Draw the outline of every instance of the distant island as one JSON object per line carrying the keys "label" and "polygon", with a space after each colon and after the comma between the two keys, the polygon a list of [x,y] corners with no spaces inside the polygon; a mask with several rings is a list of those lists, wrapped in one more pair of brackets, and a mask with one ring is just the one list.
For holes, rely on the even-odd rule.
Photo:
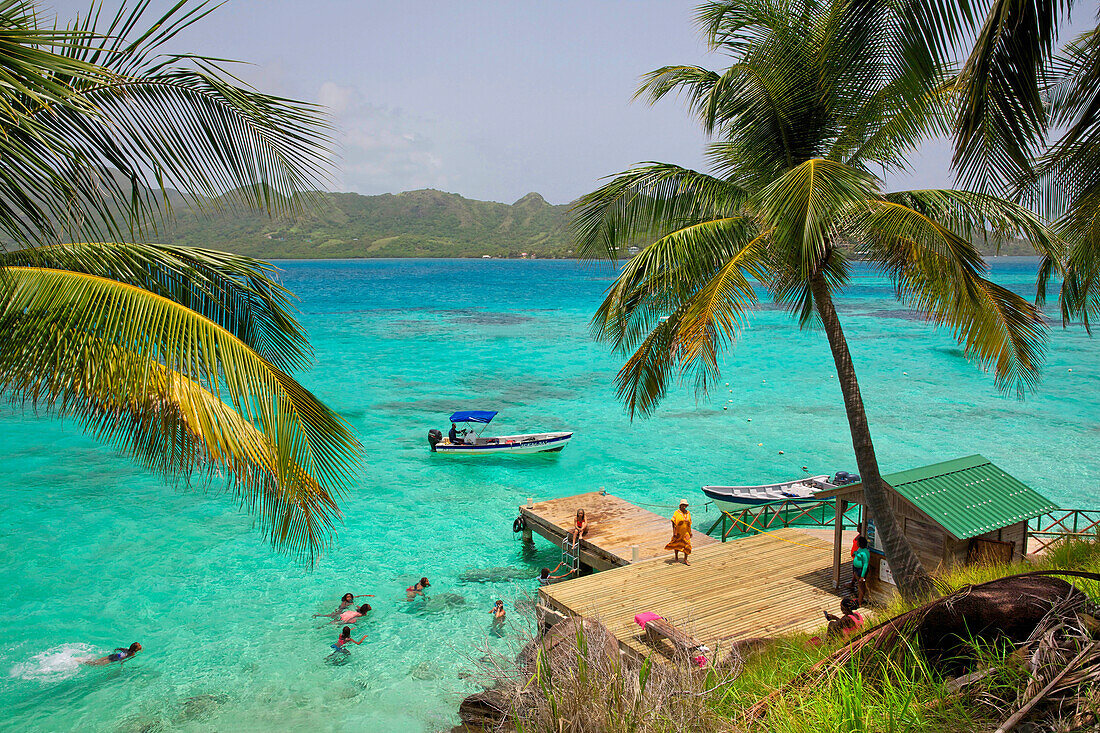
{"label": "distant island", "polygon": [[[321,210],[294,220],[273,218],[261,213],[235,212],[230,215],[204,213],[176,204],[176,219],[157,237],[166,243],[211,248],[264,259],[327,258],[570,258],[575,256],[569,234],[569,204],[551,205],[540,194],[532,192],[511,204],[476,200],[432,189],[368,196],[352,193],[323,193]],[[1035,253],[1024,240],[1006,242],[997,253],[992,246],[978,246],[984,254],[1031,255]]]}

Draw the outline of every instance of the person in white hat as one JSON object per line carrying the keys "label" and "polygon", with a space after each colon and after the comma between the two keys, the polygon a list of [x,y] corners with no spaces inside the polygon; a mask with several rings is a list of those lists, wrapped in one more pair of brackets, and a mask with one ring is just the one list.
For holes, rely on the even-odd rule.
{"label": "person in white hat", "polygon": [[674,550],[674,561],[678,561],[680,552],[684,555],[683,562],[686,566],[690,564],[688,558],[692,550],[692,520],[686,499],[681,499],[679,507],[674,513],[671,520],[673,533],[672,538],[665,549]]}

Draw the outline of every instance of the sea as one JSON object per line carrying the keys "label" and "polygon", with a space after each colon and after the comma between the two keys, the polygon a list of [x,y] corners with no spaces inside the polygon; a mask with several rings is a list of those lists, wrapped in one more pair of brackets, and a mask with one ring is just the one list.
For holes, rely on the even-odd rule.
{"label": "sea", "polygon": [[[591,338],[590,319],[615,273],[610,265],[565,261],[445,260],[361,260],[278,262],[283,282],[300,297],[300,316],[316,350],[316,364],[298,378],[351,424],[366,449],[361,472],[340,502],[344,517],[328,553],[312,568],[265,545],[259,530],[218,483],[164,481],[80,430],[80,425],[4,405],[0,414],[0,729],[26,731],[439,731],[456,725],[459,701],[482,685],[488,668],[515,653],[531,633],[530,604],[540,567],[557,565],[561,551],[538,539],[532,552],[512,530],[520,503],[602,489],[664,513],[684,497],[693,503],[697,528],[718,517],[699,490],[703,484],[756,484],[856,468],[840,394],[824,333],[800,329],[787,312],[764,299],[721,362],[721,378],[707,395],[696,394],[694,382],[674,385],[651,418],[630,420],[616,396],[614,378],[624,358]],[[1041,384],[1023,399],[997,391],[993,378],[965,356],[948,330],[935,328],[896,302],[888,280],[859,264],[839,303],[883,471],[896,471],[979,452],[1064,507],[1100,508],[1100,342],[1075,325],[1064,329],[1054,309]],[[498,410],[492,429],[508,433],[572,429],[575,438],[560,455],[462,460],[429,452],[426,435],[456,409]],[[334,660],[330,646],[340,630],[313,616],[331,610],[344,592],[369,595],[373,610],[355,632],[367,640]],[[991,261],[993,279],[1031,298],[1037,260],[996,258]],[[86,667],[77,660],[137,641],[145,650],[124,666]],[[423,575],[431,579],[428,599],[409,603],[404,590]],[[490,608],[500,598],[509,610],[503,633],[493,633]]]}

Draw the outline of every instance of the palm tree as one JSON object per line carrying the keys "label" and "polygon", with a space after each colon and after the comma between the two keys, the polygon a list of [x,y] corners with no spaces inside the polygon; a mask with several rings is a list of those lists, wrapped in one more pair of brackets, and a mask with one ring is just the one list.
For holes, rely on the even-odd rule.
{"label": "palm tree", "polygon": [[941,12],[928,14],[929,27],[939,30],[947,48],[962,43],[969,31],[976,35],[957,79],[961,102],[954,123],[955,154],[953,164],[963,180],[986,190],[1000,190],[1047,215],[1065,247],[1044,262],[1039,284],[1041,299],[1051,276],[1062,269],[1065,276],[1060,294],[1063,322],[1080,318],[1088,329],[1091,319],[1100,314],[1100,94],[1100,25],[1058,48],[1059,33],[1074,7],[1072,0],[1038,0],[1031,2],[988,0],[980,3],[933,3]]}
{"label": "palm tree", "polygon": [[142,232],[154,230],[180,199],[200,208],[247,206],[289,213],[306,206],[328,166],[326,124],[314,106],[260,93],[234,78],[216,58],[164,53],[163,45],[210,13],[214,6],[181,2],[144,28],[147,0],[102,18],[97,7],[63,31],[41,23],[33,1],[0,0],[0,234],[6,242],[0,256],[0,391],[14,402],[77,419],[91,432],[165,475],[224,474],[239,503],[257,515],[272,545],[316,559],[340,514],[335,498],[355,474],[360,446],[344,422],[289,375],[312,360],[308,341],[293,316],[292,296],[272,279],[274,268],[263,262],[202,249],[143,243]]}
{"label": "palm tree", "polygon": [[655,102],[674,92],[681,93],[714,141],[708,148],[709,174],[666,163],[649,163],[621,173],[574,205],[573,230],[578,248],[585,256],[613,258],[621,246],[648,243],[620,272],[593,319],[594,333],[628,358],[617,376],[618,392],[632,417],[652,412],[673,379],[691,377],[702,393],[718,379],[719,354],[738,332],[756,302],[755,283],[790,310],[802,327],[823,325],[839,379],[856,458],[870,512],[900,590],[909,597],[927,592],[930,582],[892,513],[881,476],[856,375],[834,299],[847,283],[853,257],[861,257],[893,280],[898,298],[937,324],[949,327],[968,353],[994,372],[999,386],[1023,392],[1035,384],[1045,336],[1043,317],[1036,307],[986,278],[986,265],[969,239],[976,234],[1025,236],[1042,249],[1052,247],[1039,218],[1020,206],[984,193],[956,190],[883,191],[881,174],[905,168],[908,154],[927,134],[945,131],[950,111],[950,74],[921,32],[920,19],[900,0],[751,0],[703,4],[697,17],[712,49],[730,57],[725,71],[670,65],[647,74],[637,94]]}

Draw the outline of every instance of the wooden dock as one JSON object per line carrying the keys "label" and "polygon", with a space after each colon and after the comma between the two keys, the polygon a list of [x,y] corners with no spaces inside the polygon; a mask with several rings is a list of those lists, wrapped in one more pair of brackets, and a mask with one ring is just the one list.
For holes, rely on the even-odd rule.
{"label": "wooden dock", "polygon": [[[652,559],[544,587],[539,592],[540,603],[564,615],[598,619],[616,637],[625,651],[640,658],[657,651],[660,659],[671,658],[672,650],[666,641],[653,646],[644,641],[642,629],[634,623],[635,614],[652,610],[717,651],[728,646],[728,639],[746,639],[795,632],[810,632],[824,627],[823,609],[837,614],[839,598],[832,589],[832,545],[794,529],[781,529],[725,543],[699,542],[688,566],[660,559]],[[572,508],[580,497],[573,497]]]}
{"label": "wooden dock", "polygon": [[[653,559],[671,556],[671,552],[664,549],[671,537],[671,510],[668,516],[661,516],[609,494],[593,492],[540,502],[518,508],[528,528],[559,547],[573,526],[577,509],[584,508],[589,525],[588,535],[582,540],[580,559],[583,564],[597,571],[607,570]],[[720,542],[698,531],[693,531],[693,548],[697,551]],[[637,560],[632,559],[636,546],[638,555]]]}

